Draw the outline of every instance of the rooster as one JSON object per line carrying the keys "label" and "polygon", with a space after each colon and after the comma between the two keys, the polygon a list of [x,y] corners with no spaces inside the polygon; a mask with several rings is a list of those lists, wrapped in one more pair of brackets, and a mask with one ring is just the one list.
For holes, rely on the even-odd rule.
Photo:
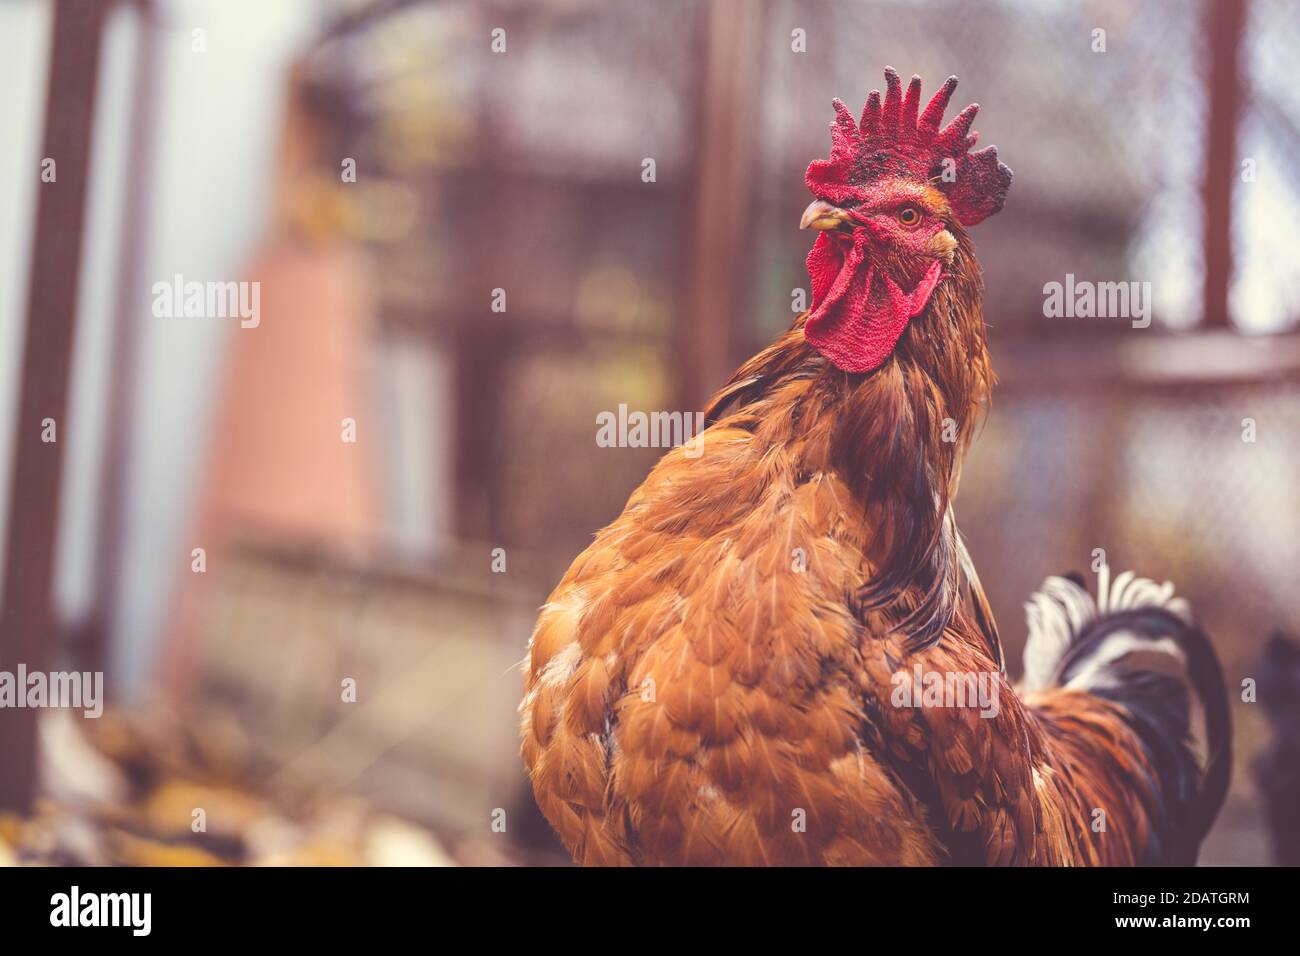
{"label": "rooster", "polygon": [[[872,91],[859,121],[836,99],[830,159],[812,162],[804,178],[814,197],[800,224],[819,233],[807,260],[813,303],[777,341],[744,364],[711,401],[702,438],[663,456],[614,522],[577,558],[541,610],[524,664],[522,751],[537,802],[577,862],[591,865],[1074,864],[1191,863],[1224,795],[1228,770],[1226,696],[1214,651],[1170,586],[1104,572],[1094,600],[1076,578],[1052,577],[1028,604],[1030,631],[1022,696],[1009,685],[994,619],[952,515],[959,469],[993,382],[982,317],[982,278],[966,230],[1002,208],[1012,176],[992,147],[973,153],[975,104],[940,128],[957,78],[949,78],[922,110],[919,77],[907,87],[887,68],[885,93]],[[1201,754],[1190,740],[1196,704],[1203,714]]]}

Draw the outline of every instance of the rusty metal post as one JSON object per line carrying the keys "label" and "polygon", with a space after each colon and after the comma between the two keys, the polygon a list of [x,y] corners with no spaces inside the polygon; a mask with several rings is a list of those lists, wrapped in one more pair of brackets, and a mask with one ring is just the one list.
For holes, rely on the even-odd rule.
{"label": "rusty metal post", "polygon": [[745,228],[750,221],[749,194],[757,159],[754,95],[761,69],[766,4],[747,0],[715,0],[707,6],[703,69],[703,89],[696,142],[700,143],[692,213],[694,217],[688,273],[687,308],[678,311],[676,336],[679,353],[679,400],[681,409],[700,408],[737,365],[741,323],[738,283],[744,255],[752,254]]}
{"label": "rusty metal post", "polygon": [[[104,24],[110,0],[59,0],[54,12],[42,157],[56,161],[56,181],[39,183],[17,421],[15,429],[12,482],[9,496],[2,604],[0,608],[0,670],[15,672],[24,664],[28,672],[47,670],[53,658],[55,624],[51,596],[62,467],[69,426],[66,415],[75,327],[96,90]],[[32,808],[36,787],[36,712],[28,708],[0,709],[0,808],[26,813]],[[45,419],[54,420],[57,441],[46,441]],[[38,181],[39,169],[32,169],[33,182]]]}
{"label": "rusty metal post", "polygon": [[1247,0],[1206,0],[1204,18],[1210,62],[1206,75],[1209,118],[1206,133],[1206,153],[1203,188],[1204,224],[1204,324],[1213,327],[1228,327],[1231,322],[1228,298],[1232,271],[1232,199],[1239,172],[1237,162],[1237,135],[1241,96],[1240,53],[1246,18]]}

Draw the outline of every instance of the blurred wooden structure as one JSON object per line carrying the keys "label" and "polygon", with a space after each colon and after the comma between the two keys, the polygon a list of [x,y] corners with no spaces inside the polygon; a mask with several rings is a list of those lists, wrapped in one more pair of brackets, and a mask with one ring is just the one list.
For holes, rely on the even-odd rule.
{"label": "blurred wooden structure", "polygon": [[1208,107],[1204,185],[1204,255],[1205,269],[1203,312],[1205,325],[1225,328],[1230,326],[1229,291],[1232,269],[1232,210],[1233,186],[1238,178],[1238,127],[1240,118],[1242,42],[1245,28],[1247,0],[1216,0],[1205,5],[1206,36],[1209,41],[1211,62],[1206,74],[1206,96]]}
{"label": "blurred wooden structure", "polygon": [[[7,512],[3,592],[0,607],[0,669],[14,674],[21,663],[30,672],[46,671],[59,657],[52,603],[56,534],[68,423],[66,416],[77,311],[100,53],[109,0],[61,0],[55,5],[42,156],[56,161],[56,180],[40,184],[33,249],[11,485]],[[31,808],[35,794],[37,710],[0,708],[0,807],[25,812]],[[34,183],[41,171],[32,169]]]}
{"label": "blurred wooden structure", "polygon": [[[253,516],[270,534],[232,537],[228,570],[195,623],[198,705],[245,720],[266,766],[331,787],[355,786],[447,826],[475,826],[522,787],[513,758],[513,672],[537,603],[594,530],[613,517],[662,450],[595,448],[595,414],[619,406],[689,411],[787,320],[809,240],[796,229],[807,159],[826,154],[831,94],[862,99],[885,63],[922,73],[930,89],[949,71],[963,73],[961,95],[987,103],[978,126],[1019,173],[1011,204],[976,235],[988,279],[994,359],[1004,384],[965,477],[958,511],[1013,645],[1022,598],[1042,574],[1100,545],[1203,596],[1223,640],[1244,642],[1285,608],[1289,515],[1275,513],[1300,454],[1285,429],[1300,406],[1296,333],[1255,344],[1231,332],[1239,127],[1253,103],[1244,73],[1255,1],[1205,2],[1198,20],[1173,1],[1107,11],[1113,47],[1103,58],[1087,51],[1084,13],[943,1],[925,5],[666,0],[655,5],[381,0],[349,10],[326,29],[303,69],[328,130],[317,158],[336,177],[336,155],[356,157],[367,181],[396,186],[411,227],[359,241],[380,265],[377,327],[366,332],[393,350],[435,355],[448,380],[448,423],[419,407],[452,474],[446,549],[413,561],[377,548],[362,560],[282,530],[285,512],[307,526],[321,499],[293,501],[293,487],[329,466],[297,446],[261,469],[248,448],[272,454],[282,421],[239,444],[238,420],[275,401],[274,360],[254,371],[258,401],[232,404],[212,499],[223,517],[239,511],[239,489],[256,487]],[[1169,255],[1190,252],[1200,328],[1122,335],[1123,325],[1044,328],[1040,285],[1068,269],[1090,278],[1136,274],[1132,256],[1172,181],[1188,216],[1173,223]],[[0,664],[49,652],[48,593],[58,452],[28,444],[10,503],[10,563]],[[63,246],[71,192],[43,192],[29,326],[73,303]],[[107,465],[97,575],[97,635],[107,634],[120,556],[121,461]],[[26,767],[30,724],[0,714],[0,765]],[[42,370],[54,352],[50,326],[27,339],[30,389],[55,389]],[[360,217],[392,223],[394,210],[355,190]],[[354,712],[337,700],[340,678],[360,675],[361,699]],[[1240,420],[1257,418],[1268,443],[1242,449]],[[51,88],[50,133],[77,116]],[[492,548],[509,551],[510,576],[490,572]],[[489,53],[490,29],[507,29],[509,53]],[[807,31],[808,55],[789,49],[793,27]],[[643,159],[656,159],[657,181],[641,181]],[[117,406],[110,419],[125,433],[130,413]],[[496,288],[509,295],[504,313],[490,308]],[[368,506],[341,523],[369,526]],[[130,382],[125,360],[113,394]]]}

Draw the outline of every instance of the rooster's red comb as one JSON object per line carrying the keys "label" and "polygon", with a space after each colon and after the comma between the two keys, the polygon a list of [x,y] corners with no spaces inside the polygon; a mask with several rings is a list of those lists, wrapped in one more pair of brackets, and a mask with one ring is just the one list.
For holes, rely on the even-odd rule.
{"label": "rooster's red comb", "polygon": [[840,206],[865,199],[873,182],[892,175],[928,181],[944,193],[959,221],[966,226],[974,225],[1003,208],[1013,172],[998,160],[995,146],[971,153],[979,134],[970,131],[979,104],[970,104],[941,130],[940,122],[959,80],[951,75],[920,112],[921,78],[914,75],[904,95],[897,71],[885,67],[886,91],[883,101],[879,90],[871,91],[859,123],[839,99],[832,101],[837,116],[831,125],[832,143],[830,159],[812,161],[804,179],[814,196]]}

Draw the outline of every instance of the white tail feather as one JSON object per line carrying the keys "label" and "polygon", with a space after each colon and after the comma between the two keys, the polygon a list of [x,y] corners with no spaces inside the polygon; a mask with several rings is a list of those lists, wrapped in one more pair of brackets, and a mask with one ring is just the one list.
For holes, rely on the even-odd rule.
{"label": "white tail feather", "polygon": [[[1068,649],[1077,636],[1100,616],[1143,607],[1160,607],[1191,623],[1191,608],[1184,599],[1175,597],[1173,583],[1158,584],[1126,570],[1111,580],[1108,567],[1103,565],[1098,574],[1098,596],[1095,600],[1086,589],[1063,577],[1050,576],[1025,604],[1028,633],[1024,654],[1024,690],[1041,690],[1059,683],[1061,665]],[[1092,662],[1070,680],[1070,686],[1090,686],[1088,681],[1097,678],[1107,665],[1137,650],[1172,654],[1180,664],[1185,663],[1181,650],[1171,640],[1152,641],[1122,631],[1103,642]]]}

